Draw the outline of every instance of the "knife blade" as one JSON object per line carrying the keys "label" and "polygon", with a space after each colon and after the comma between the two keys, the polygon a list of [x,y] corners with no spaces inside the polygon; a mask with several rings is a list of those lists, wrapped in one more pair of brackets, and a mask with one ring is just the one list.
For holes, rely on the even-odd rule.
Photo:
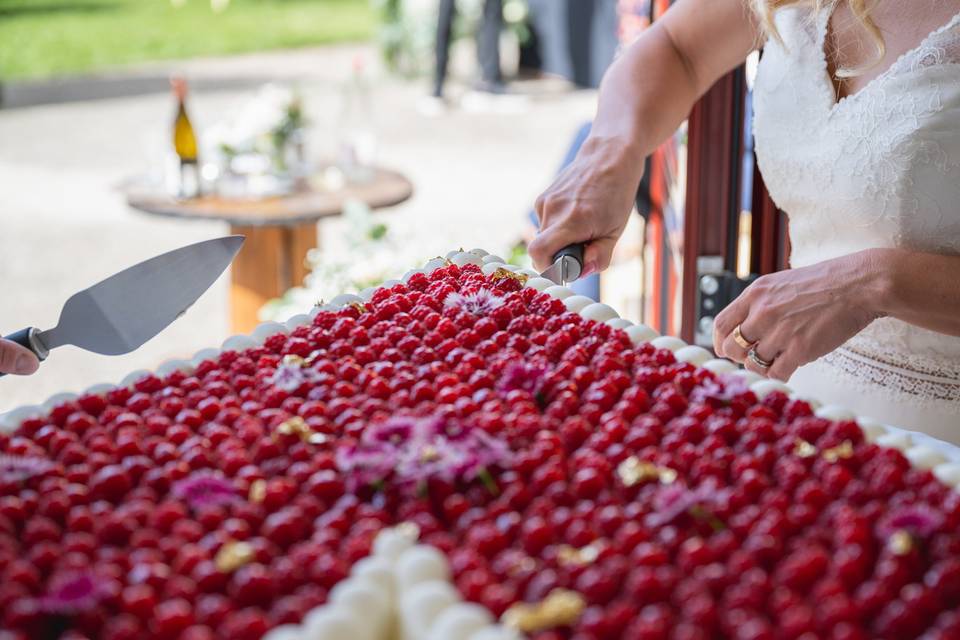
{"label": "knife blade", "polygon": [[105,355],[118,355],[131,352],[159,333],[180,316],[208,289],[232,261],[244,242],[244,236],[235,235],[192,244],[147,260],[122,271],[70,297],[63,308],[57,326],[44,332],[33,327],[19,331],[6,337],[32,350],[42,362],[51,350],[62,345],[73,345],[89,351]]}
{"label": "knife blade", "polygon": [[559,285],[565,285],[578,279],[582,273],[584,250],[585,246],[582,242],[566,246],[554,255],[552,264],[546,270],[541,273],[541,277],[547,278]]}

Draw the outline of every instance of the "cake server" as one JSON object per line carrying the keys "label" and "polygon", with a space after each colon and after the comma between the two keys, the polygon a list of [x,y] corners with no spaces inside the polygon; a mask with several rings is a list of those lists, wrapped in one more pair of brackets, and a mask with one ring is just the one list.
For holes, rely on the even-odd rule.
{"label": "cake server", "polygon": [[541,273],[541,277],[549,279],[559,285],[565,285],[578,279],[582,273],[585,244],[579,243],[566,246],[554,255],[552,265]]}
{"label": "cake server", "polygon": [[72,345],[103,355],[118,355],[131,352],[159,333],[183,313],[199,298],[230,264],[244,242],[244,236],[234,235],[188,245],[137,264],[71,296],[63,307],[57,327],[43,331],[30,326],[5,337],[30,349],[43,362],[51,350],[62,345]]}

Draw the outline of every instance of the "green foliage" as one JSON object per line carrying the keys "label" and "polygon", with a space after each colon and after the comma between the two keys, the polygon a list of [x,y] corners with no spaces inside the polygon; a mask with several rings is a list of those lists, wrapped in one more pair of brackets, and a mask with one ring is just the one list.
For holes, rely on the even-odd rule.
{"label": "green foliage", "polygon": [[365,39],[373,35],[376,20],[368,0],[232,0],[225,11],[216,13],[208,0],[189,0],[178,8],[168,0],[0,0],[0,79],[40,77],[98,70],[116,66],[158,60],[298,47]]}
{"label": "green foliage", "polygon": [[522,241],[519,241],[511,247],[507,260],[509,264],[525,266],[529,266],[532,262],[529,256],[526,243]]}

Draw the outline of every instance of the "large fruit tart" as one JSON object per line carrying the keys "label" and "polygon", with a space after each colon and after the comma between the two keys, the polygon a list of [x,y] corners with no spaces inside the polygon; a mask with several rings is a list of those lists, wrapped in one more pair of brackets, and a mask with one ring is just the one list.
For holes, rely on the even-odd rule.
{"label": "large fruit tart", "polygon": [[4,639],[216,639],[428,640],[775,639],[960,639],[960,471],[935,448],[912,445],[908,437],[794,396],[780,383],[759,380],[704,351],[616,317],[614,311],[478,251],[454,254],[362,296],[342,297],[284,325],[273,324],[150,374],[137,374],[119,386],[52,399],[43,411],[28,408],[10,415],[12,430],[0,435],[0,619]]}

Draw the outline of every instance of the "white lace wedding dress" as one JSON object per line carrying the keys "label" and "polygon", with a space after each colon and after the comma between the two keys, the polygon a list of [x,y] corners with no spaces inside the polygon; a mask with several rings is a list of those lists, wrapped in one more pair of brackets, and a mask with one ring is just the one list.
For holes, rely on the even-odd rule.
{"label": "white lace wedding dress", "polygon": [[[770,40],[760,63],[754,91],[756,154],[766,183],[776,204],[788,214],[793,267],[800,267],[869,248],[892,247],[943,254],[960,254],[960,15],[934,32],[860,91],[837,102],[823,51],[830,11],[813,15],[811,9],[793,8],[778,11],[776,21],[785,44]],[[923,432],[960,445],[960,338],[931,332],[889,317],[876,321],[836,351],[798,370],[789,383],[803,394],[840,405],[889,424]]]}

